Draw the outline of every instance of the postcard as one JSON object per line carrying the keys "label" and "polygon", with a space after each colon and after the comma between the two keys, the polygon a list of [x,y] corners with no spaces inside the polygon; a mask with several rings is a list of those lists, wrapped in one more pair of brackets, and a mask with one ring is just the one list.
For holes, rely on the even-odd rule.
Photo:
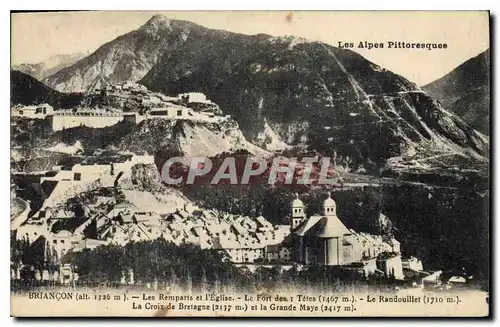
{"label": "postcard", "polygon": [[19,317],[490,317],[490,20],[489,11],[107,11],[68,12],[11,12],[11,172],[11,316]]}

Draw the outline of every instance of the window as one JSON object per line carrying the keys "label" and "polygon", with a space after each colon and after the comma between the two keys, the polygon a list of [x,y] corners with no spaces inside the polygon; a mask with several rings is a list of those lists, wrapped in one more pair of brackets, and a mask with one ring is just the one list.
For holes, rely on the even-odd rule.
{"label": "window", "polygon": [[177,110],[177,116],[182,116],[182,110]]}
{"label": "window", "polygon": [[53,244],[57,244],[57,240],[53,240]]}
{"label": "window", "polygon": [[81,173],[74,173],[74,180],[79,181],[81,180]]}
{"label": "window", "polygon": [[159,111],[154,111],[150,112],[150,115],[153,116],[168,116],[168,111],[166,110],[163,110]]}
{"label": "window", "polygon": [[22,115],[24,114],[23,110],[19,110],[19,114]]}
{"label": "window", "polygon": [[65,243],[64,240],[60,240],[60,243],[63,244]]}

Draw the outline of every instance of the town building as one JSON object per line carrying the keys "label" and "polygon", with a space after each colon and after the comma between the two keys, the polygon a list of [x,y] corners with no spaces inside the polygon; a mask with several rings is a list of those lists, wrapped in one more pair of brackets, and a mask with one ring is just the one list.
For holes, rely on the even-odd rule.
{"label": "town building", "polygon": [[33,119],[45,119],[48,115],[52,115],[54,111],[53,107],[48,104],[44,103],[39,105],[18,105],[14,106],[11,110],[11,117],[21,117]]}
{"label": "town building", "polygon": [[178,95],[179,99],[184,101],[187,103],[206,103],[208,104],[213,103],[209,100],[208,100],[205,94],[198,92],[189,92],[187,93],[183,93]]}

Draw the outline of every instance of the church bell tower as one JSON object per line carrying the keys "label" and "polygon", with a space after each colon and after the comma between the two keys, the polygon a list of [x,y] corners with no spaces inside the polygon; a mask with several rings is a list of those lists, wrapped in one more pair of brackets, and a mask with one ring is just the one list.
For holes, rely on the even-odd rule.
{"label": "church bell tower", "polygon": [[291,229],[293,230],[305,220],[305,210],[303,202],[299,199],[299,195],[297,193],[295,194],[296,198],[292,201],[291,206],[292,213],[291,218],[292,216],[291,223]]}
{"label": "church bell tower", "polygon": [[326,217],[336,217],[336,204],[334,200],[332,199],[331,194],[332,193],[328,193],[328,198],[324,200],[323,207],[323,215]]}

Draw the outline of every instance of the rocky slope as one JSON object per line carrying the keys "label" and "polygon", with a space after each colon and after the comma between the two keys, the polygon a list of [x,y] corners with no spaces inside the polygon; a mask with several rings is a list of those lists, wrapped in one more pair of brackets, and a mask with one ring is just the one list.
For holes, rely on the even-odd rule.
{"label": "rocky slope", "polygon": [[455,113],[474,128],[483,133],[489,134],[490,98],[490,52],[489,49],[468,60],[446,75],[422,88],[433,97],[441,102],[446,109]]}
{"label": "rocky slope", "polygon": [[43,62],[33,63],[25,63],[18,65],[12,66],[12,69],[22,72],[35,78],[38,80],[41,80],[57,72],[62,69],[72,65],[87,55],[82,53],[76,53],[78,54],[60,55],[56,55]]}
{"label": "rocky slope", "polygon": [[320,42],[311,42],[295,37],[272,37],[262,34],[251,36],[209,29],[188,22],[171,20],[156,15],[138,30],[124,35],[98,49],[95,53],[44,81],[60,91],[79,91],[93,89],[112,82],[137,79],[149,89],[171,95],[192,91],[203,92],[236,120],[247,140],[279,150],[287,145],[306,146],[325,155],[335,155],[346,165],[374,169],[391,157],[409,155],[429,149],[485,155],[488,151],[487,140],[407,80],[370,62],[354,52],[336,48]]}
{"label": "rocky slope", "polygon": [[175,121],[160,119],[146,120],[137,125],[124,121],[112,126],[101,128],[91,128],[82,126],[54,132],[45,120],[36,120],[13,118],[11,147],[20,162],[24,158],[38,158],[46,156],[53,156],[58,150],[62,154],[68,154],[67,148],[78,148],[78,152],[88,154],[99,152],[104,150],[132,152],[139,154],[155,155],[158,161],[163,161],[172,156],[205,156],[210,157],[225,152],[243,151],[259,156],[270,154],[268,152],[248,142],[243,135],[235,121],[231,119],[222,120],[216,123],[194,122],[182,120]]}
{"label": "rocky slope", "polygon": [[155,16],[140,28],[122,36],[102,46],[89,56],[49,77],[43,81],[61,92],[83,92],[110,84],[127,81],[136,81],[142,78],[160,58],[170,51],[179,47],[185,42],[195,25],[187,22],[171,21],[161,16]]}
{"label": "rocky slope", "polygon": [[231,152],[241,150],[245,150],[256,155],[262,155],[267,153],[265,151],[247,141],[239,129],[238,125],[235,121],[230,119],[216,123],[208,123],[184,121],[172,121],[160,119],[146,120],[135,126],[123,137],[117,146],[121,150],[125,150],[137,153],[151,154],[161,155],[163,153],[169,152],[169,156],[174,153],[182,155],[193,156],[205,156],[209,157],[224,152]]}

